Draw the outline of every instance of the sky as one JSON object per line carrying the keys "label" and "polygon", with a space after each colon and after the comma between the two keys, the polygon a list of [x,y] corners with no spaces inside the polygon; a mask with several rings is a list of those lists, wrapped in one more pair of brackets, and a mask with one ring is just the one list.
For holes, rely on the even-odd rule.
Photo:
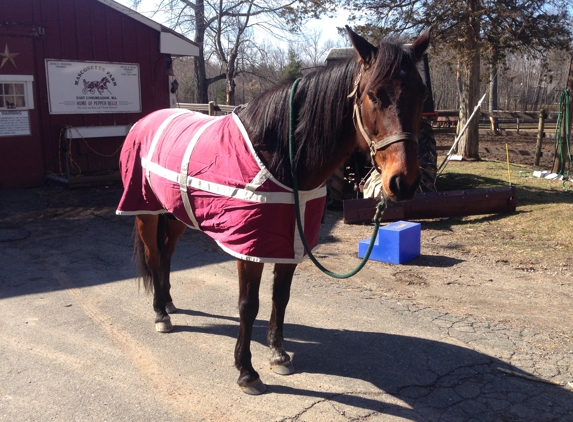
{"label": "sky", "polygon": [[[307,24],[309,29],[318,29],[322,31],[322,38],[326,40],[330,39],[335,40],[339,40],[340,38],[336,28],[338,27],[342,27],[347,24],[347,13],[341,13],[337,18],[323,18],[319,20],[312,20]],[[155,9],[156,0],[142,0],[140,7],[136,10],[140,13],[154,20],[159,23],[164,24],[161,20],[161,15],[152,16]],[[117,2],[127,7],[131,7],[132,0],[114,0]]]}

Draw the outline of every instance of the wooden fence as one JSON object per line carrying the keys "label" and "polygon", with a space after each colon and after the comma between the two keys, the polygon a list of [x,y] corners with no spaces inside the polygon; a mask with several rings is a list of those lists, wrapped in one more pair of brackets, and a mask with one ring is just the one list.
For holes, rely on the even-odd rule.
{"label": "wooden fence", "polygon": [[[479,116],[480,127],[480,131],[485,133],[492,132],[495,134],[515,134],[523,136],[537,136],[538,132],[540,116],[541,111],[497,111],[492,113],[486,112],[481,112]],[[457,110],[438,110],[432,120],[435,133],[456,133],[459,111]],[[549,137],[553,136],[557,119],[557,112],[545,113],[544,120],[545,137]]]}
{"label": "wooden fence", "polygon": [[[536,140],[535,165],[539,165],[543,138],[554,138],[557,130],[557,113],[553,112],[549,113],[542,111],[520,112],[505,112],[501,111],[491,113],[485,112],[480,113],[480,134],[505,135],[535,136]],[[458,112],[451,110],[443,110],[436,113],[437,117],[434,131],[437,133],[456,133],[457,119]],[[439,120],[441,116],[446,117],[450,125],[439,124],[447,120],[443,118]]]}
{"label": "wooden fence", "polygon": [[204,113],[213,116],[217,115],[228,114],[232,112],[237,106],[223,105],[219,105],[212,101],[207,104],[183,103],[177,103],[177,107]]}
{"label": "wooden fence", "polygon": [[[536,136],[537,140],[535,165],[539,165],[539,160],[542,140],[546,137],[553,137],[555,130],[555,124],[557,120],[557,114],[553,112],[548,114],[544,110],[538,111],[525,112],[517,111],[512,112],[508,111],[484,112],[480,112],[480,133],[488,133],[497,135],[512,134]],[[459,111],[455,110],[441,110],[431,114],[431,118],[433,123],[435,133],[455,133]],[[212,101],[207,104],[185,103],[177,103],[177,107],[204,113],[213,116],[231,113],[237,106],[219,105]],[[509,130],[510,126],[513,130]]]}

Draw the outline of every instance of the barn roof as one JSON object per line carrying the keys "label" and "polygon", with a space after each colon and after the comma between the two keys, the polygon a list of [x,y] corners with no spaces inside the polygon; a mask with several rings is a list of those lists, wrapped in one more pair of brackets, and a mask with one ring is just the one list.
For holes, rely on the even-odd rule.
{"label": "barn roof", "polygon": [[137,12],[113,0],[96,0],[146,25],[154,29],[160,33],[160,53],[169,54],[173,56],[199,56],[199,49],[198,45],[184,36],[169,28],[156,22]]}

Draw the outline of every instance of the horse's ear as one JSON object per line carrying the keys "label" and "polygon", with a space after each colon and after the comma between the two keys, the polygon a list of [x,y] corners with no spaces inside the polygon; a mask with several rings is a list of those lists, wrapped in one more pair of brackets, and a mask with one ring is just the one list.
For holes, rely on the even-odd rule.
{"label": "horse's ear", "polygon": [[429,27],[424,33],[417,38],[411,46],[414,52],[416,60],[419,61],[428,48],[429,46],[431,33],[432,31],[432,27]]}
{"label": "horse's ear", "polygon": [[350,40],[355,50],[358,54],[361,60],[365,65],[369,65],[374,59],[377,53],[378,49],[367,41],[367,40],[355,33],[350,27],[346,25],[345,27]]}

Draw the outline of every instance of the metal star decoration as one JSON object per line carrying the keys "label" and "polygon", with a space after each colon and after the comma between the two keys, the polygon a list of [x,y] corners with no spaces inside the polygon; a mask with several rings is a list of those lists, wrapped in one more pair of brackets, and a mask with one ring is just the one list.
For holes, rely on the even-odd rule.
{"label": "metal star decoration", "polygon": [[20,54],[21,53],[11,53],[9,49],[7,44],[5,44],[5,48],[4,53],[0,53],[0,56],[3,57],[0,67],[1,68],[9,61],[13,64],[16,69],[17,67],[14,58]]}

